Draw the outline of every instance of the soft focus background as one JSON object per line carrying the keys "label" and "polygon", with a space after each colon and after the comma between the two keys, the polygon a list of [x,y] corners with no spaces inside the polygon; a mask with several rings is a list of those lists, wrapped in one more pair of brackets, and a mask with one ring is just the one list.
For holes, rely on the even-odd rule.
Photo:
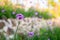
{"label": "soft focus background", "polygon": [[[10,11],[11,10],[11,12],[14,11],[16,12],[19,7],[19,11],[20,9],[24,10],[25,12],[28,12],[29,8],[31,12],[32,9],[33,11],[39,11],[40,12],[41,11],[41,12],[48,12],[48,15],[50,15],[50,16],[59,17],[60,16],[60,5],[59,4],[60,4],[60,0],[0,0],[0,10],[5,10],[5,11],[8,11],[9,10]],[[25,16],[25,14],[28,14],[23,12]],[[31,14],[33,14],[32,12]],[[0,14],[0,16],[2,15]],[[10,8],[7,7],[10,7]],[[7,10],[7,9],[9,9]],[[11,8],[11,9],[10,8]],[[11,14],[11,13],[10,13]]]}
{"label": "soft focus background", "polygon": [[60,40],[60,0],[0,0],[0,40]]}

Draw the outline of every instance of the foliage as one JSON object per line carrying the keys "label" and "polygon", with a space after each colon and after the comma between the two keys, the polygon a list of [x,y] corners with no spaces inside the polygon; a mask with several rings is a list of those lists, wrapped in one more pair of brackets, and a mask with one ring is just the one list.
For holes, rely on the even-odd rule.
{"label": "foliage", "polygon": [[0,40],[6,40],[6,39],[3,33],[0,33]]}
{"label": "foliage", "polygon": [[[3,15],[7,17],[8,18],[16,18],[16,14],[22,13],[20,14],[22,14],[26,17],[31,17],[35,16],[35,12],[38,12],[39,13],[37,17],[42,16],[42,18],[46,19],[53,18],[53,15],[49,15],[49,13],[47,12],[43,12],[35,10],[33,7],[29,8],[28,12],[27,10],[26,12],[25,9],[21,8],[12,9],[14,8],[12,6],[4,5],[6,6],[1,7],[3,6],[0,6],[0,19],[1,19]],[[5,10],[3,13],[2,10]],[[15,12],[15,14],[12,13]]]}
{"label": "foliage", "polygon": [[[33,35],[35,36],[29,37],[26,33],[26,35],[21,34],[17,34],[16,38],[14,35],[14,40],[60,40],[60,28],[59,27],[55,27],[55,29],[54,27],[52,31],[49,27],[48,30],[44,28],[41,28],[40,30],[40,34],[39,35],[35,34]],[[0,40],[5,40],[4,36],[2,34],[1,36],[3,39],[0,38]],[[11,40],[13,40],[12,38]]]}

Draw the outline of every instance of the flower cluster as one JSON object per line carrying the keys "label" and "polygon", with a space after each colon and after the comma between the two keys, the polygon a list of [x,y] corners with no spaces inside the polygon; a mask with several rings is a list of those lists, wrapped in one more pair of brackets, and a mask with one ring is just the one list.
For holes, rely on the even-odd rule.
{"label": "flower cluster", "polygon": [[25,17],[21,14],[17,14],[16,17],[18,20],[23,20],[24,18]]}
{"label": "flower cluster", "polygon": [[29,32],[28,35],[30,37],[34,36],[34,32]]}

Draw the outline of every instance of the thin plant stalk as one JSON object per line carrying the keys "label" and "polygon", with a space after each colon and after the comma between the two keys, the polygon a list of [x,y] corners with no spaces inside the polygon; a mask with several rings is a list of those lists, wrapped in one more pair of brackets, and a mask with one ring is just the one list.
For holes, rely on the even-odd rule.
{"label": "thin plant stalk", "polygon": [[17,37],[17,33],[18,27],[20,23],[19,21],[15,34],[14,32],[14,36],[13,40],[15,40]]}

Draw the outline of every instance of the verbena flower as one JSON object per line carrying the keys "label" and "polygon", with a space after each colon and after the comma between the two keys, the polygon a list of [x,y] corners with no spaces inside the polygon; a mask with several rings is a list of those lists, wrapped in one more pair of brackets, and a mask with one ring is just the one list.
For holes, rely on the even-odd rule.
{"label": "verbena flower", "polygon": [[50,24],[51,24],[51,22],[47,23]]}
{"label": "verbena flower", "polygon": [[16,12],[12,12],[12,14],[16,14]]}
{"label": "verbena flower", "polygon": [[30,37],[34,36],[34,32],[29,32],[28,35]]}
{"label": "verbena flower", "polygon": [[6,11],[4,9],[0,12],[4,13]]}
{"label": "verbena flower", "polygon": [[48,25],[52,25],[52,21],[48,21]]}
{"label": "verbena flower", "polygon": [[35,15],[38,15],[38,12],[35,12]]}
{"label": "verbena flower", "polygon": [[23,14],[17,14],[16,17],[18,20],[23,20],[24,18]]}

